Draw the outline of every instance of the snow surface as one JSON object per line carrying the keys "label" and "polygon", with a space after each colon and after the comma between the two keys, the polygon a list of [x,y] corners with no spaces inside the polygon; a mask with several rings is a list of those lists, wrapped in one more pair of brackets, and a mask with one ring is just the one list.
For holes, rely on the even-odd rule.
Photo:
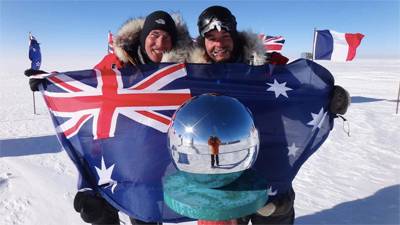
{"label": "snow surface", "polygon": [[[337,83],[346,88],[352,96],[352,104],[345,116],[349,120],[350,136],[343,130],[348,128],[340,118],[336,120],[335,126],[328,139],[318,151],[304,165],[295,179],[294,186],[296,193],[296,224],[400,224],[400,113],[396,114],[396,102],[400,81],[400,60],[360,60],[352,62],[338,63],[318,61],[333,73]],[[22,75],[23,68],[21,74],[5,73],[0,75],[0,193],[0,224],[5,225],[18,224],[57,225],[85,224],[74,210],[72,204],[76,188],[77,171],[58,143],[51,121],[40,94],[36,93],[36,105],[37,115],[33,114],[32,94],[28,86],[28,79]],[[129,224],[126,216],[121,216],[122,220]],[[183,224],[196,224],[195,221]]]}

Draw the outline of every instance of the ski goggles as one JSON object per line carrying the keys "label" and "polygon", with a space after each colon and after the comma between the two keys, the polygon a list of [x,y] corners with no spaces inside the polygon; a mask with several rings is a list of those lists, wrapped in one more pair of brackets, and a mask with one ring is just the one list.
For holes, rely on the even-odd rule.
{"label": "ski goggles", "polygon": [[226,21],[222,21],[216,18],[212,18],[209,20],[205,20],[205,23],[202,25],[200,30],[201,30],[200,34],[203,38],[204,37],[206,33],[210,31],[215,29],[219,31],[219,32],[223,29],[229,32],[234,31],[235,29],[230,22]]}

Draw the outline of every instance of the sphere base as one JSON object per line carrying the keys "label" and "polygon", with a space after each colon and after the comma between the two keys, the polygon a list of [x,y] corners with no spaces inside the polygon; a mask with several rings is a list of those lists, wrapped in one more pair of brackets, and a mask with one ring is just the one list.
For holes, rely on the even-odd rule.
{"label": "sphere base", "polygon": [[267,186],[263,179],[259,178],[253,170],[246,170],[236,181],[222,188],[210,188],[202,187],[192,182],[186,175],[179,171],[172,175],[167,177],[164,182],[164,198],[165,202],[171,209],[180,214],[191,218],[205,220],[228,220],[237,218],[254,213],[265,205],[268,199],[268,195]]}

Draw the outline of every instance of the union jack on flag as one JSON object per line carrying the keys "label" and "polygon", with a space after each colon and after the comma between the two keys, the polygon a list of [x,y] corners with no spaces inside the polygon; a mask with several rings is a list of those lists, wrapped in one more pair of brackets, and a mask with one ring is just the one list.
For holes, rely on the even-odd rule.
{"label": "union jack on flag", "polygon": [[264,49],[265,49],[267,53],[276,52],[280,53],[282,50],[285,40],[283,37],[284,36],[267,36],[263,34],[259,34],[258,37],[263,41]]}
{"label": "union jack on flag", "polygon": [[189,98],[206,93],[218,93],[236,98],[252,112],[255,124],[260,134],[260,151],[253,167],[268,184],[268,188],[277,196],[269,196],[271,200],[290,189],[292,182],[303,163],[316,151],[326,139],[333,125],[333,115],[327,111],[334,82],[332,75],[323,67],[311,61],[302,59],[283,66],[258,66],[254,67],[243,64],[160,64],[129,66],[119,69],[99,69],[67,72],[48,75],[43,83],[43,95],[50,112],[60,142],[78,169],[83,178],[79,188],[89,187],[95,190],[116,208],[130,216],[146,221],[171,222],[180,222],[190,220],[174,212],[165,205],[163,195],[163,178],[176,171],[167,148],[166,132],[174,111]]}
{"label": "union jack on flag", "polygon": [[47,90],[44,93],[44,97],[52,114],[57,117],[70,118],[55,128],[60,132],[64,133],[66,138],[70,138],[78,133],[80,129],[89,119],[93,119],[92,130],[94,139],[108,138],[114,136],[118,116],[123,115],[133,120],[151,127],[164,133],[166,133],[171,118],[157,112],[160,110],[175,110],[185,101],[191,97],[189,89],[159,90],[169,83],[186,75],[184,64],[176,64],[164,68],[155,72],[139,82],[135,84],[125,87],[119,70],[115,69],[105,70],[93,70],[96,81],[94,87],[90,85],[70,77],[68,73],[50,77],[47,79],[57,87],[64,90],[64,93],[54,92]]}
{"label": "union jack on flag", "polygon": [[110,30],[108,33],[108,50],[107,50],[109,54],[113,54],[114,53],[113,42],[113,36]]}

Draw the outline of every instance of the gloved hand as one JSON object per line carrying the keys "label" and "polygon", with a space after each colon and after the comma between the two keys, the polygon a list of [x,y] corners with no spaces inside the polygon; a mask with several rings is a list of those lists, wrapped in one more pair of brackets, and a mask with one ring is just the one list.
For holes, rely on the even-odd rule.
{"label": "gloved hand", "polygon": [[[36,79],[30,78],[29,81],[30,89],[33,91],[39,91],[39,84],[40,84],[45,80],[41,79]],[[27,69],[24,73],[25,76],[29,77],[33,75],[42,74],[46,74],[47,72],[41,70]]]}
{"label": "gloved hand", "polygon": [[258,210],[257,209],[257,214],[261,215],[262,216],[278,216],[287,215],[293,209],[295,196],[294,190],[291,188],[288,192],[284,194],[279,197],[274,199],[262,208]]}
{"label": "gloved hand", "polygon": [[257,213],[261,215],[266,217],[269,216],[275,212],[276,208],[275,204],[272,202],[269,203],[262,208],[258,210],[257,209]]}
{"label": "gloved hand", "polygon": [[330,112],[334,114],[338,114],[343,115],[345,114],[351,102],[351,99],[349,94],[343,87],[336,85],[335,84],[333,91],[333,93],[330,104]]}
{"label": "gloved hand", "polygon": [[43,81],[44,83],[44,79],[36,79],[33,78],[29,79],[30,90],[31,89],[33,91],[39,91],[39,86]]}
{"label": "gloved hand", "polygon": [[74,209],[80,213],[81,217],[84,221],[88,223],[101,224],[119,224],[118,211],[113,207],[104,199],[95,193],[91,190],[87,190],[83,191],[79,191],[75,196],[74,201]]}
{"label": "gloved hand", "polygon": [[24,75],[28,77],[33,76],[31,75],[44,74],[48,73],[42,70],[41,70],[28,69],[24,71]]}

